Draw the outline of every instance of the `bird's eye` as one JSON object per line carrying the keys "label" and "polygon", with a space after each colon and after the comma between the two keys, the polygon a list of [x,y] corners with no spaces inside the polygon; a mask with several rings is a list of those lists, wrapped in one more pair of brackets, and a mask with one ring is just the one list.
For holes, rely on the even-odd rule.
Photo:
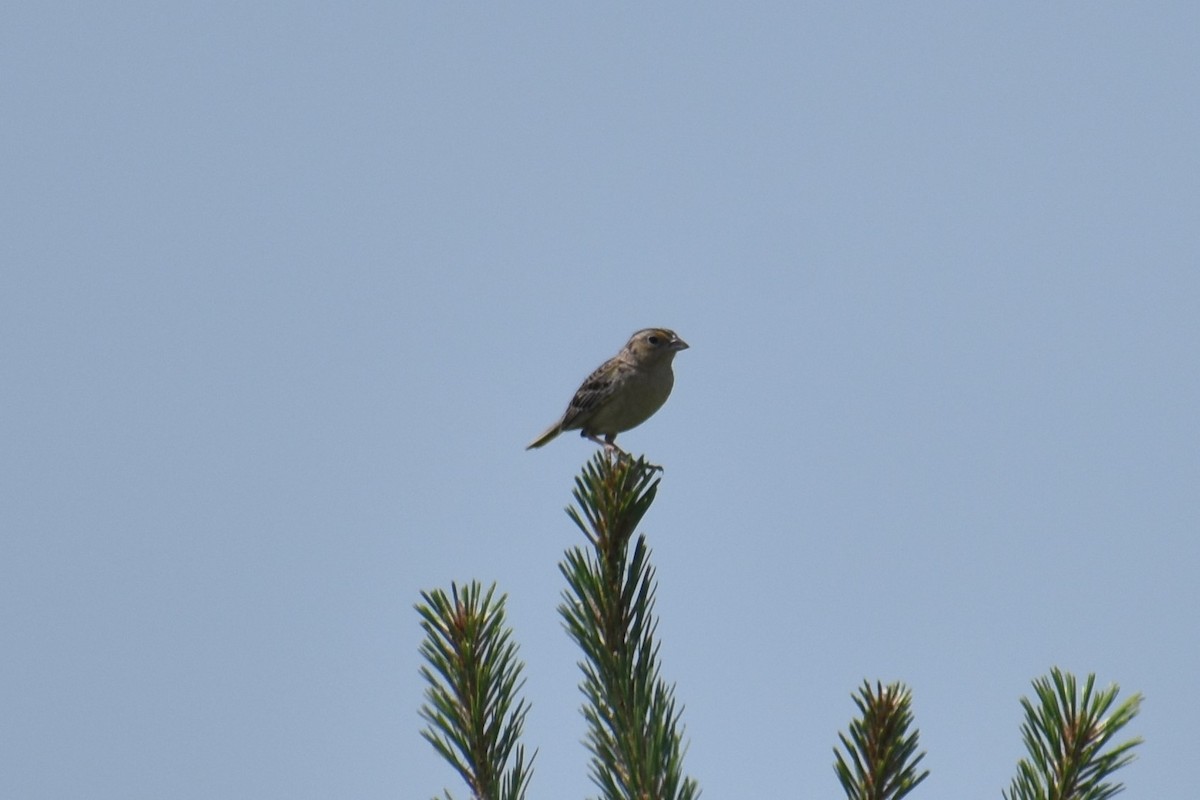
{"label": "bird's eye", "polygon": [[655,335],[650,335],[647,340],[651,345],[656,345],[660,344],[661,340],[659,336]]}

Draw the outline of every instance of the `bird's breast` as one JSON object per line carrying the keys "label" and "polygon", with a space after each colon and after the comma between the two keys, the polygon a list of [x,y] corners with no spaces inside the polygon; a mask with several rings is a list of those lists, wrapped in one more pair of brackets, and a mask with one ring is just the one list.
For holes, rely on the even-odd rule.
{"label": "bird's breast", "polygon": [[619,433],[640,425],[662,407],[672,391],[674,378],[672,369],[667,364],[665,368],[632,373],[628,378],[625,385],[602,408],[598,409],[587,427],[591,431],[601,433]]}

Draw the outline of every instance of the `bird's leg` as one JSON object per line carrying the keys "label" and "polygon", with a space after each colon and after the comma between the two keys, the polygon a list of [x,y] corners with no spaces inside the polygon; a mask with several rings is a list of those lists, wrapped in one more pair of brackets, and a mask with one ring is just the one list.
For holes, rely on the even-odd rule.
{"label": "bird's leg", "polygon": [[[581,435],[604,447],[605,451],[610,455],[614,455],[620,460],[633,461],[632,455],[615,444],[615,438],[616,434],[606,434],[603,439],[596,435],[585,431],[581,431]],[[663,472],[663,466],[646,463],[646,465],[649,470]]]}
{"label": "bird's leg", "polygon": [[616,454],[627,459],[632,457],[615,443],[615,434],[606,434],[603,439],[597,435],[586,431],[582,431],[581,435],[604,447],[605,451],[611,454]]}
{"label": "bird's leg", "polygon": [[609,453],[614,452],[620,456],[628,460],[631,460],[631,455],[615,444],[615,438],[616,434],[611,433],[606,435],[603,443],[605,448]]}
{"label": "bird's leg", "polygon": [[[618,454],[618,458],[631,462],[633,461],[632,455],[625,451],[615,444],[615,434],[610,434],[605,436],[604,446],[608,452]],[[648,463],[643,461],[646,467],[652,471],[656,471],[663,472],[663,466]]]}

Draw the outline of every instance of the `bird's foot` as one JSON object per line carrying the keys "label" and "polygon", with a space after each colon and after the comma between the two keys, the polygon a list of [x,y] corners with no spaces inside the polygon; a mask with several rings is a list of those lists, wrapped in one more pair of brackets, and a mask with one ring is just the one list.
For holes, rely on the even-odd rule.
{"label": "bird's foot", "polygon": [[611,436],[606,436],[602,438],[598,435],[584,433],[586,437],[597,444],[602,446],[607,454],[626,460],[631,460],[632,456],[616,444]]}

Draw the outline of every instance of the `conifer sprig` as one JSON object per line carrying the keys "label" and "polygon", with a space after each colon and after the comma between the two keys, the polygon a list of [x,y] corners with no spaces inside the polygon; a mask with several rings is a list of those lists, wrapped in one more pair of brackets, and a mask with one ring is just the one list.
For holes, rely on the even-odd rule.
{"label": "conifer sprig", "polygon": [[913,718],[911,708],[912,692],[900,682],[884,686],[878,682],[873,690],[869,681],[865,681],[853,699],[861,714],[850,723],[849,736],[839,733],[845,755],[835,747],[835,770],[849,800],[898,800],[908,794],[929,775],[928,769],[918,775],[917,768],[926,753],[916,754],[919,735],[917,730],[909,731]]}
{"label": "conifer sprig", "polygon": [[452,583],[449,596],[442,589],[422,593],[423,602],[416,605],[426,637],[419,650],[426,662],[419,670],[427,685],[420,715],[427,724],[421,735],[460,773],[476,800],[523,800],[531,775],[533,756],[527,761],[519,740],[529,706],[517,697],[524,683],[521,674],[523,669],[504,617],[505,596],[496,597],[494,584],[485,592],[477,581],[460,590]]}
{"label": "conifer sprig", "polygon": [[1086,677],[1081,691],[1074,676],[1053,667],[1049,676],[1033,680],[1038,705],[1024,697],[1021,702],[1026,714],[1022,732],[1029,756],[1018,763],[1018,773],[1009,790],[1004,793],[1005,800],[1107,800],[1123,790],[1123,784],[1108,782],[1111,774],[1136,758],[1134,749],[1143,742],[1138,736],[1104,751],[1117,732],[1130,722],[1140,710],[1142,694],[1135,694],[1114,708],[1119,689],[1115,683],[1097,692],[1094,673]]}
{"label": "conifer sprig", "polygon": [[673,689],[660,677],[654,608],[655,582],[645,537],[638,536],[629,549],[636,527],[656,497],[659,469],[646,462],[600,452],[584,467],[573,492],[577,504],[567,512],[586,536],[590,547],[569,549],[559,567],[568,584],[559,609],[568,633],[583,651],[581,690],[586,698],[583,713],[589,728],[584,742],[592,754],[589,773],[606,800],[690,800],[700,794],[696,782],[682,774],[682,727]]}

